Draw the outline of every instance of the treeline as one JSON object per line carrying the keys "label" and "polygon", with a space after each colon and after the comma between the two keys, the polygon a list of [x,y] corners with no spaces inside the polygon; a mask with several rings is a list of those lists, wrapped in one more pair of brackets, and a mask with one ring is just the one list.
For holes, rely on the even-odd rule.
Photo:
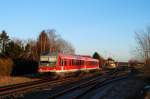
{"label": "treeline", "polygon": [[39,35],[37,39],[38,40],[31,40],[33,39],[27,40],[15,39],[11,39],[6,31],[2,31],[0,34],[0,75],[20,75],[32,73],[36,73],[37,71],[39,59],[40,54],[44,53],[48,53],[49,51],[53,52],[54,51],[58,51],[62,53],[73,54],[75,53],[75,50],[70,42],[67,41],[60,37],[60,35],[57,35],[55,30],[43,30]]}

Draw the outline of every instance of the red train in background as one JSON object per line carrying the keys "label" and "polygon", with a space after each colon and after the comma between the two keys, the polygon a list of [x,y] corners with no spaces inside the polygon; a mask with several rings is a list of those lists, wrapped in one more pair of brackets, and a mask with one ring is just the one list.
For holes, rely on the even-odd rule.
{"label": "red train in background", "polygon": [[89,56],[79,55],[68,55],[60,53],[53,53],[55,52],[47,54],[44,55],[44,54],[40,56],[39,69],[37,70],[41,73],[48,72],[61,73],[59,72],[63,73],[62,72],[64,73],[69,72],[74,72],[82,70],[89,70],[100,69],[99,65],[99,61],[97,59],[93,59],[93,58]]}

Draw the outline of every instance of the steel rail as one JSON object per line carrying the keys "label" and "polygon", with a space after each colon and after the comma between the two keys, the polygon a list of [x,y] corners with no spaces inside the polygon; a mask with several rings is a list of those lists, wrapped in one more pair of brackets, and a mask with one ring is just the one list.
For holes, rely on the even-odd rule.
{"label": "steel rail", "polygon": [[110,80],[114,78],[114,76],[115,76],[119,73],[117,71],[113,71],[112,73],[112,71],[108,73],[108,75],[96,77],[97,78],[92,79],[87,82],[85,82],[80,84],[67,89],[57,93],[50,96],[49,97],[48,99],[54,99],[62,96],[72,91],[73,91],[87,87],[89,87],[88,90],[81,94],[76,97],[72,98],[75,99],[73,98],[77,99],[81,96],[85,94],[90,90],[94,88],[99,84],[104,84],[105,82]]}
{"label": "steel rail", "polygon": [[[98,80],[102,80],[100,81],[102,82],[106,79],[107,75],[102,75],[104,76],[99,76],[86,82],[80,84],[67,89],[57,93],[50,96],[49,95],[49,99],[56,99],[54,98],[59,97],[65,94],[80,88],[85,87],[92,84],[93,86]],[[116,71],[111,72],[113,71],[107,73],[110,75],[116,73]]]}
{"label": "steel rail", "polygon": [[50,79],[46,80],[47,79],[36,82],[31,82],[27,84],[24,84],[26,83],[19,85],[18,83],[16,86],[12,86],[11,88],[11,86],[6,88],[7,89],[3,89],[3,92],[1,89],[0,93],[0,97],[4,96],[2,97],[9,96],[15,94],[24,92],[30,90],[32,90],[36,88],[41,88],[42,87],[43,88],[49,86],[47,85],[52,85],[50,86],[55,85],[59,85],[57,84],[69,81],[72,81],[73,78],[65,78],[67,79],[56,80],[50,81]]}
{"label": "steel rail", "polygon": [[90,92],[104,86],[117,81],[122,80],[127,78],[129,76],[123,76],[125,77],[120,77],[114,78],[107,80],[109,79],[106,79],[102,82],[98,82],[95,84],[91,86],[86,90],[80,94],[72,98],[73,99],[82,99],[82,97],[86,95]]}

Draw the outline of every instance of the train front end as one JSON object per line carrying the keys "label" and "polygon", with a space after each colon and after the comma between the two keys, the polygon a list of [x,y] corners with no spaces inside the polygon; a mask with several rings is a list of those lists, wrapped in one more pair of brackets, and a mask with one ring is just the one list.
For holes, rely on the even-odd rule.
{"label": "train front end", "polygon": [[40,58],[38,72],[41,73],[50,72],[54,72],[56,70],[57,64],[57,55],[55,54],[49,55],[51,54],[46,54],[48,55],[41,55]]}

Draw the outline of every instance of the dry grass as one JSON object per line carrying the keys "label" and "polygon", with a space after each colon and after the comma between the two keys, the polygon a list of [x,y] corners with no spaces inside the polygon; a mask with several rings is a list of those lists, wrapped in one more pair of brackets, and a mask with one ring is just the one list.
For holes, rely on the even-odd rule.
{"label": "dry grass", "polygon": [[0,58],[0,76],[10,76],[12,72],[13,66],[13,61],[9,58]]}
{"label": "dry grass", "polygon": [[142,72],[144,77],[149,78],[150,78],[150,66],[145,66],[138,71],[141,71]]}
{"label": "dry grass", "polygon": [[24,77],[14,77],[6,76],[2,76],[4,77],[0,77],[0,86],[5,86],[9,85],[22,83],[32,81],[39,80],[37,79],[30,78]]}

